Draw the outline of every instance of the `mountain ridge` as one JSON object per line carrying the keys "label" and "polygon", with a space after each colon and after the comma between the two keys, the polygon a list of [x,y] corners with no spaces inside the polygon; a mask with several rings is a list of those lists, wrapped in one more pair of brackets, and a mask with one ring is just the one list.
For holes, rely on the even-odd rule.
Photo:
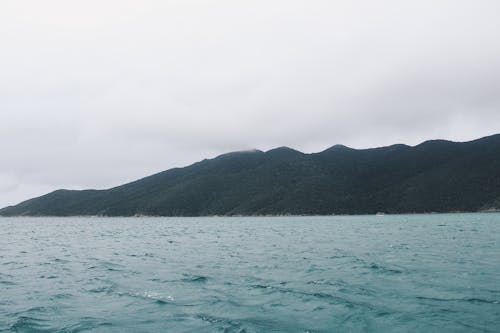
{"label": "mountain ridge", "polygon": [[279,147],[267,151],[251,150],[229,153],[197,162],[185,167],[169,169],[125,184],[102,190],[59,190],[0,209],[0,216],[63,216],[86,215],[121,216],[145,215],[164,216],[246,215],[282,215],[371,214],[382,211],[388,213],[409,213],[493,210],[499,208],[500,200],[500,133],[467,142],[456,142],[444,140],[429,140],[414,146],[399,144],[376,148],[356,149],[337,144],[318,153],[304,153],[288,147]]}

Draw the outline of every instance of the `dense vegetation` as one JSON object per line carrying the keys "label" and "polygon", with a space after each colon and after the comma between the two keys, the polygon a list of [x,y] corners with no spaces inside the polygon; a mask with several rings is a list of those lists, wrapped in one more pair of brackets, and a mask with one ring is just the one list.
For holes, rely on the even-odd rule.
{"label": "dense vegetation", "polygon": [[59,190],[0,210],[0,215],[53,215],[57,216],[82,215],[128,216],[135,215],[188,216],[213,215],[314,214],[372,214],[377,212],[396,213],[424,212],[474,211],[500,208],[500,134],[469,142],[460,143],[438,140],[425,142],[417,146],[395,145],[381,148],[358,150],[342,146],[335,146],[320,153],[306,154],[284,147],[265,152],[255,151],[229,153],[210,160],[205,160],[184,168],[171,169],[121,186],[105,190],[89,190],[81,191]]}

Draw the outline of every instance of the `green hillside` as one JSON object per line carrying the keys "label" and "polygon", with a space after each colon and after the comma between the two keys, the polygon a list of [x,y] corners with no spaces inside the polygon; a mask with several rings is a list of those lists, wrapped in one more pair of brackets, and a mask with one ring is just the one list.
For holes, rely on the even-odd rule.
{"label": "green hillside", "polygon": [[168,170],[121,186],[105,190],[90,190],[80,191],[60,190],[0,210],[0,215],[11,216],[15,215],[54,216],[89,215],[121,216],[144,215],[177,216],[291,214],[372,214],[378,212],[394,213],[472,211],[500,208],[500,134],[469,142],[459,143],[440,140],[428,141],[416,146],[396,145],[379,148],[358,150],[338,145],[319,153],[307,154],[284,147],[265,152],[255,151],[229,153],[210,160],[204,160],[187,167]]}

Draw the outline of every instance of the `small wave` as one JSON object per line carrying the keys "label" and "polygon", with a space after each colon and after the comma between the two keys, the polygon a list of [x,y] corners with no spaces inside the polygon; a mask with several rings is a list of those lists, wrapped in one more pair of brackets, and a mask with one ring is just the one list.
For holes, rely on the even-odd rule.
{"label": "small wave", "polygon": [[[295,331],[296,327],[286,329],[286,325],[284,325],[277,320],[258,317],[231,318],[215,316],[206,314],[199,314],[195,317],[210,325],[210,332],[219,331],[229,333],[239,333],[262,332],[272,332],[276,331],[276,327],[282,327],[280,331],[289,332]],[[304,330],[303,332],[314,332],[312,331]]]}
{"label": "small wave", "polygon": [[0,284],[5,285],[10,285],[8,286],[16,285],[16,283],[11,281],[3,280],[1,282],[0,280]]}
{"label": "small wave", "polygon": [[233,320],[228,318],[218,317],[208,315],[204,314],[200,314],[196,317],[205,322],[206,322],[212,326],[218,327],[224,332],[228,332],[245,333],[248,331],[244,329],[246,328],[242,328],[242,322],[238,320]]}
{"label": "small wave", "polygon": [[164,295],[160,293],[152,291],[141,291],[143,292],[129,293],[124,293],[123,295],[145,299],[150,300],[152,300],[159,304],[166,304],[171,302],[175,300],[173,296],[169,295]]}
{"label": "small wave", "polygon": [[69,293],[59,293],[61,294],[57,294],[50,298],[57,299],[68,299],[73,297],[73,295]]}
{"label": "small wave", "polygon": [[21,264],[20,262],[12,261],[8,261],[10,262],[5,262],[1,264],[5,266],[9,265],[12,265]]}
{"label": "small wave", "polygon": [[116,285],[114,284],[110,284],[112,285],[105,285],[99,286],[89,289],[85,290],[88,292],[93,293],[106,293],[108,294],[114,292],[116,288]]}
{"label": "small wave", "polygon": [[415,298],[422,300],[434,301],[439,302],[459,302],[476,303],[495,304],[499,304],[500,302],[497,300],[490,300],[478,298],[438,298],[432,297],[418,296]]}
{"label": "small wave", "polygon": [[373,270],[386,274],[401,274],[404,272],[401,270],[393,268],[389,268],[379,265],[375,263],[371,263],[368,267],[369,268],[372,270]]}
{"label": "small wave", "polygon": [[68,260],[57,258],[56,257],[53,261],[53,262],[58,263],[60,263],[65,264],[69,262]]}
{"label": "small wave", "polygon": [[113,272],[117,271],[116,272],[122,271],[126,268],[123,265],[115,263],[108,261],[98,261],[97,265],[94,266],[98,266],[95,268],[98,268],[103,269],[107,271]]}
{"label": "small wave", "polygon": [[185,275],[186,277],[181,279],[182,282],[187,282],[200,283],[204,283],[208,281],[209,279],[208,277],[199,275],[189,276],[191,275]]}
{"label": "small wave", "polygon": [[374,295],[374,291],[367,288],[363,286],[348,284],[343,281],[335,281],[317,280],[307,282],[308,285],[315,285],[322,286],[335,287],[337,291],[343,294],[354,295],[359,295],[372,296]]}
{"label": "small wave", "polygon": [[40,315],[51,318],[50,317],[57,309],[49,307],[37,306],[39,307],[31,307],[24,311],[20,312],[16,314],[17,317],[15,322],[11,325],[10,330],[16,332],[50,332],[54,331],[52,327],[50,327],[48,319],[41,318]]}
{"label": "small wave", "polygon": [[91,330],[97,329],[101,327],[109,327],[113,325],[113,324],[109,322],[103,321],[99,319],[91,317],[85,317],[78,320],[78,323],[72,324],[61,329],[60,331],[65,332],[77,333],[78,332],[85,332]]}
{"label": "small wave", "polygon": [[55,279],[59,277],[55,275],[46,275],[48,276],[44,275],[40,275],[39,278],[50,279]]}
{"label": "small wave", "polygon": [[273,289],[273,287],[268,285],[254,284],[256,285],[252,285],[249,287],[256,289]]}
{"label": "small wave", "polygon": [[352,303],[350,301],[343,297],[328,293],[324,292],[313,292],[298,290],[290,288],[266,285],[256,284],[251,286],[252,288],[259,289],[268,290],[272,293],[276,292],[295,295],[301,297],[311,297],[319,299],[324,299],[337,304],[344,304],[345,306],[352,307]]}
{"label": "small wave", "polygon": [[52,330],[48,324],[48,320],[43,319],[29,316],[21,316],[17,318],[14,324],[11,325],[10,330],[14,332],[51,332]]}
{"label": "small wave", "polygon": [[345,283],[343,282],[335,281],[319,280],[311,280],[313,281],[308,281],[307,284],[312,285],[322,285],[339,287],[341,286],[345,286]]}

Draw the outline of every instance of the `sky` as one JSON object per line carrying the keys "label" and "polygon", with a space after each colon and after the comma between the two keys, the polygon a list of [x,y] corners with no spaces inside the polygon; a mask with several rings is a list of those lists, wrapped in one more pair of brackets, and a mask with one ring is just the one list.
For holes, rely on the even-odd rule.
{"label": "sky", "polygon": [[288,146],[306,152],[319,152],[335,144],[363,148],[402,143],[413,145],[432,138],[466,141],[500,132],[500,0],[378,0],[303,0],[214,0],[210,1],[194,0],[0,0],[0,208],[61,188],[78,189],[111,187],[167,169],[186,165],[230,151]]}

